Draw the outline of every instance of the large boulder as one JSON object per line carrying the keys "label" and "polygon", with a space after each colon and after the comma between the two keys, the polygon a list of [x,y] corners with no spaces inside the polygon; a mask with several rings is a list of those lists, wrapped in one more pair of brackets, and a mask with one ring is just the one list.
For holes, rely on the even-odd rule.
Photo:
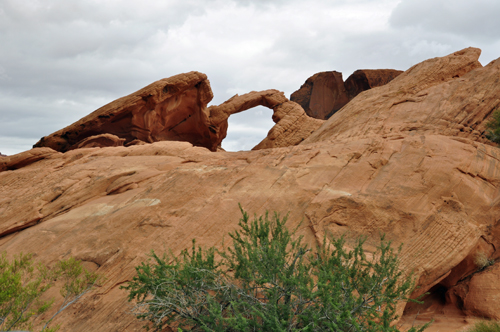
{"label": "large boulder", "polygon": [[326,120],[334,113],[343,107],[349,100],[344,84],[342,73],[334,71],[327,72],[320,72],[307,79],[300,89],[291,94],[290,100],[299,103],[309,116],[318,119]]}
{"label": "large boulder", "polygon": [[316,74],[307,79],[300,89],[291,94],[290,99],[302,106],[308,116],[318,119],[325,120],[329,118],[360,93],[367,90],[386,84],[403,72],[398,70],[388,69],[378,69],[376,70],[357,70],[344,82],[342,77],[342,73],[334,71],[322,72]]}
{"label": "large boulder", "polygon": [[[55,318],[63,331],[140,331],[143,324],[131,315],[123,285],[134,276],[136,266],[146,259],[151,249],[159,253],[171,250],[175,255],[191,246],[193,237],[202,247],[220,246],[227,233],[236,229],[240,215],[238,203],[251,213],[261,214],[267,210],[289,212],[289,227],[296,227],[302,222],[299,233],[310,246],[320,242],[326,236],[346,234],[349,246],[358,235],[368,237],[366,252],[371,254],[381,232],[396,246],[401,245],[400,264],[405,273],[413,272],[418,287],[413,296],[430,291],[425,309],[427,319],[439,314],[436,305],[445,302],[463,315],[472,314],[495,318],[496,313],[484,307],[487,302],[492,309],[500,306],[498,287],[488,286],[497,281],[499,275],[497,263],[482,271],[473,261],[480,252],[490,261],[500,257],[500,165],[500,149],[482,136],[485,121],[500,104],[500,58],[484,67],[478,62],[480,50],[469,48],[445,57],[427,60],[413,67],[384,86],[363,92],[296,146],[294,140],[287,146],[240,152],[214,152],[187,142],[169,141],[100,148],[80,148],[61,153],[46,148],[8,157],[8,165],[0,174],[0,250],[11,256],[20,252],[34,252],[42,263],[51,264],[68,254],[82,260],[85,266],[106,276],[106,282]],[[295,106],[274,90],[236,97],[212,111],[214,124],[224,123],[226,115],[256,104],[272,107],[279,125],[290,113],[279,107],[281,101],[293,110]]]}

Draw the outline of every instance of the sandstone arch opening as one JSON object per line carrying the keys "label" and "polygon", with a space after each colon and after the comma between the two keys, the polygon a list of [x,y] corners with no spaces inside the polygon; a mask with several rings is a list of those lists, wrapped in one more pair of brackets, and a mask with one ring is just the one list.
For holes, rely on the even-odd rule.
{"label": "sandstone arch opening", "polygon": [[265,107],[272,110],[272,121],[275,123],[264,138],[255,146],[252,149],[256,150],[269,148],[291,146],[299,144],[324,123],[324,120],[315,119],[308,116],[300,105],[287,99],[282,92],[273,89],[262,91],[253,91],[243,95],[236,95],[220,105],[208,107],[206,111],[209,116],[210,129],[213,134],[213,144],[208,148],[213,151],[222,144],[222,140],[226,137],[228,126],[228,118],[238,113],[259,107]]}
{"label": "sandstone arch opening", "polygon": [[[287,99],[282,92],[276,90],[254,91],[241,95],[236,95],[219,105],[206,107],[213,97],[207,75],[197,72],[190,72],[157,81],[129,95],[116,100],[102,107],[67,127],[40,139],[34,147],[48,147],[61,152],[80,148],[128,146],[138,144],[146,144],[161,141],[184,141],[200,147],[204,147],[215,153],[222,145],[223,139],[227,137],[228,117],[233,116],[230,134],[224,145],[229,150],[262,149],[297,145],[310,136],[324,121],[308,117],[300,105]],[[245,120],[239,121],[238,115],[233,115],[246,111],[246,115],[239,115]],[[233,131],[241,135],[233,135]]]}
{"label": "sandstone arch opening", "polygon": [[243,112],[232,114],[228,119],[227,137],[222,142],[222,148],[227,151],[249,151],[267,137],[269,131],[275,124],[272,119],[273,114],[273,110],[262,106],[258,106]]}

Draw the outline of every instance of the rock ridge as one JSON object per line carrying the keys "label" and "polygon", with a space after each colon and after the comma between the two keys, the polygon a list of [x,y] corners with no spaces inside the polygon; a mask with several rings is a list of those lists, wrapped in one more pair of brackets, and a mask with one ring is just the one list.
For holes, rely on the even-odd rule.
{"label": "rock ridge", "polygon": [[[385,85],[362,93],[363,98],[355,98],[341,110],[333,115],[326,123],[303,142],[304,144],[326,140],[336,140],[340,138],[354,137],[358,138],[379,135],[383,137],[396,137],[406,134],[438,134],[456,137],[456,139],[467,139],[487,144],[493,144],[484,137],[485,121],[494,111],[500,107],[499,90],[496,77],[500,72],[498,60],[484,67],[478,61],[481,50],[474,48],[468,48],[445,57],[430,59],[414,66]],[[348,121],[355,117],[356,121]]]}

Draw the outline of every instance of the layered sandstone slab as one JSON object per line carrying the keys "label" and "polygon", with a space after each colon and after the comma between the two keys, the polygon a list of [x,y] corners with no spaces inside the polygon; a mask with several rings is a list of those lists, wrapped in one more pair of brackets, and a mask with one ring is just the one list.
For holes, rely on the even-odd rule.
{"label": "layered sandstone slab", "polygon": [[[436,305],[444,301],[458,311],[458,315],[477,314],[494,317],[498,289],[486,286],[499,278],[497,263],[483,271],[473,261],[479,251],[489,259],[498,259],[500,244],[500,149],[482,138],[485,119],[500,105],[500,59],[482,68],[478,61],[479,49],[467,49],[448,56],[429,60],[415,66],[386,85],[362,92],[298,145],[243,152],[216,152],[184,142],[165,141],[125,147],[81,148],[62,153],[46,148],[8,157],[0,177],[0,250],[12,255],[19,252],[34,252],[41,261],[50,264],[70,254],[82,260],[87,267],[104,274],[108,278],[102,286],[86,296],[55,319],[64,331],[140,331],[143,324],[130,315],[125,292],[118,287],[134,277],[136,266],[146,259],[151,249],[160,252],[171,250],[175,253],[190,247],[194,237],[201,246],[220,246],[223,236],[236,229],[240,215],[238,203],[251,213],[270,211],[290,212],[290,227],[297,226],[301,220],[300,234],[312,246],[326,235],[349,234],[350,242],[358,235],[368,236],[367,252],[372,251],[381,231],[396,245],[402,244],[401,265],[406,272],[414,271],[419,287],[415,294],[431,291],[424,309],[407,308],[407,315],[425,311],[426,320],[434,316]],[[280,105],[294,109],[294,103],[288,102],[273,90],[235,97],[214,113],[213,123],[223,123],[226,115],[256,104],[272,107],[278,124],[296,111],[280,113]],[[459,289],[469,278],[469,293],[464,293]],[[491,311],[480,306],[481,301],[491,303]]]}
{"label": "layered sandstone slab", "polygon": [[13,170],[25,167],[38,161],[45,159],[49,159],[54,156],[58,155],[59,153],[50,148],[43,147],[45,148],[34,148],[30,150],[14,155],[10,156],[3,156],[0,160],[0,171]]}
{"label": "layered sandstone slab", "polygon": [[193,237],[203,246],[219,246],[223,235],[236,228],[239,217],[238,203],[251,212],[262,213],[266,210],[290,212],[291,227],[303,220],[301,233],[311,245],[326,234],[338,235],[348,232],[353,236],[363,234],[371,237],[372,245],[380,232],[385,232],[396,244],[403,243],[402,265],[417,272],[421,292],[429,290],[459,265],[483,236],[496,245],[494,219],[498,216],[498,187],[489,186],[483,178],[500,181],[499,162],[493,156],[496,148],[481,144],[474,145],[439,136],[427,136],[424,142],[418,136],[392,140],[376,138],[340,142],[334,145],[314,144],[293,147],[234,153],[224,152],[215,153],[180,142],[164,142],[126,147],[73,150],[19,169],[0,173],[0,183],[3,189],[0,198],[2,221],[0,248],[10,254],[28,250],[36,253],[43,262],[51,263],[69,253],[86,262],[87,266],[107,275],[106,283],[58,318],[64,329],[73,331],[138,330],[141,324],[127,313],[128,305],[119,285],[131,279],[135,272],[134,267],[144,259],[151,248],[160,252],[171,249],[176,253],[189,246]]}

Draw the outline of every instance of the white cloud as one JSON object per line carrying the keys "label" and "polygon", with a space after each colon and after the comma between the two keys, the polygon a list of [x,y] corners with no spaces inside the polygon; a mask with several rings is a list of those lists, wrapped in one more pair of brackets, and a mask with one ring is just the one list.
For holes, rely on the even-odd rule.
{"label": "white cloud", "polygon": [[394,11],[391,17],[390,21],[393,26],[399,28],[416,27],[420,27],[425,30],[437,32],[447,33],[481,41],[484,40],[497,40],[500,29],[500,21],[497,16],[500,11],[500,1],[494,0],[403,0]]}
{"label": "white cloud", "polygon": [[250,150],[267,136],[268,132],[274,124],[271,118],[272,114],[272,110],[260,106],[242,113],[232,115],[229,119],[229,128],[231,128],[232,132],[222,143],[223,148],[228,151]]}
{"label": "white cloud", "polygon": [[28,149],[33,145],[33,141],[29,138],[20,137],[12,136],[0,136],[1,148],[0,153],[7,155],[12,155],[24,151]]}
{"label": "white cloud", "polygon": [[404,42],[403,45],[408,51],[409,56],[425,56],[428,54],[445,54],[453,52],[451,45],[447,44],[443,44],[437,41],[430,41],[423,39],[425,40],[420,40],[414,43],[410,42]]}
{"label": "white cloud", "polygon": [[[493,0],[468,1],[464,0],[307,0],[147,0],[140,2],[129,0],[0,0],[0,136],[0,152],[27,149],[41,137],[61,128],[115,99],[128,94],[156,80],[196,69],[208,75],[215,95],[212,105],[221,103],[236,93],[242,94],[254,90],[279,89],[289,96],[310,76],[319,71],[335,70],[343,72],[345,78],[356,69],[373,68],[405,69],[427,58],[444,55],[469,46],[483,48],[482,62],[489,62],[500,55],[500,38],[495,34],[500,28],[497,17],[500,2]],[[249,138],[252,133],[266,134],[272,124],[269,111],[265,110],[262,121],[254,110],[230,118],[229,134],[223,144],[238,149],[249,149],[263,138]]]}

